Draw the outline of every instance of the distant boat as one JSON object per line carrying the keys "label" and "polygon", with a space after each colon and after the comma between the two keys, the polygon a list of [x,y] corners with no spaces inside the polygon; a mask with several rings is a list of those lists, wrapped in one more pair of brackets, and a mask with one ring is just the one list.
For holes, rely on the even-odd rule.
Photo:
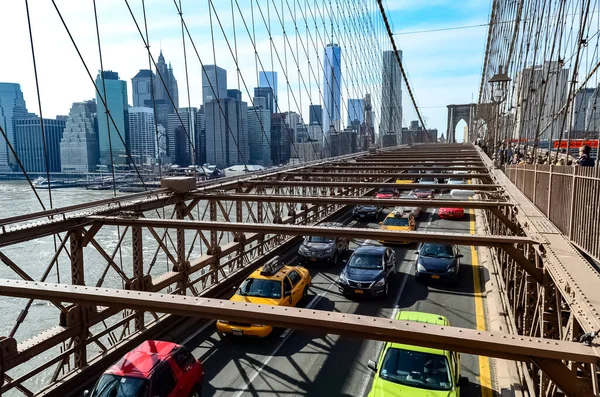
{"label": "distant boat", "polygon": [[237,176],[241,176],[254,172],[261,171],[265,169],[265,167],[258,165],[234,165],[223,170],[226,177]]}
{"label": "distant boat", "polygon": [[90,185],[86,186],[86,189],[89,190],[112,190],[113,187],[112,184],[93,184],[95,185]]}

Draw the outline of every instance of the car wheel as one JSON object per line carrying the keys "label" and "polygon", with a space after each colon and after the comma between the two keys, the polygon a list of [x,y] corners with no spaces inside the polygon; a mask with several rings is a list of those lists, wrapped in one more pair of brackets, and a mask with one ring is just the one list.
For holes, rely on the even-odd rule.
{"label": "car wheel", "polygon": [[197,384],[193,387],[193,388],[189,395],[189,397],[200,397],[201,395],[201,385]]}

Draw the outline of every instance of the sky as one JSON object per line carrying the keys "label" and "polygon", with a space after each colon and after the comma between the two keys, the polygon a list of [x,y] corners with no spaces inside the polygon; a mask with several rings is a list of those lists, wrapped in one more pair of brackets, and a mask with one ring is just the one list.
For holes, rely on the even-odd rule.
{"label": "sky", "polygon": [[[180,106],[199,106],[201,102],[201,64],[216,64],[228,70],[228,88],[239,88],[245,101],[249,101],[253,89],[257,84],[257,70],[278,70],[279,102],[283,109],[302,113],[308,122],[308,104],[321,102],[322,73],[316,65],[322,65],[322,44],[329,39],[320,36],[308,37],[303,30],[304,21],[300,5],[312,5],[305,15],[310,26],[316,20],[322,34],[322,18],[329,6],[338,19],[340,36],[344,19],[338,11],[343,4],[366,4],[365,13],[375,16],[378,11],[375,1],[317,0],[257,0],[181,0],[183,16],[194,45],[186,34],[185,58],[180,19],[173,0],[145,0],[150,50],[156,62],[161,48],[167,61],[172,63],[179,86]],[[68,114],[72,103],[94,98],[95,90],[87,71],[95,78],[100,66],[92,0],[54,0],[84,60],[83,64],[51,0],[29,0],[30,14],[37,67],[41,107],[44,117]],[[487,31],[487,27],[437,32],[395,35],[396,45],[402,50],[405,69],[427,127],[446,133],[447,105],[477,101]],[[148,55],[139,31],[128,9],[129,4],[142,32],[144,32],[142,0],[96,0],[104,70],[118,71],[120,78],[129,82],[128,90],[131,104],[131,79],[138,71],[149,67]],[[395,33],[400,33],[488,23],[491,0],[383,0]],[[13,82],[21,84],[29,111],[39,114],[25,1],[0,1],[0,82]],[[341,120],[346,121],[345,100],[372,91],[375,103],[381,95],[375,86],[381,72],[368,67],[368,59],[391,47],[380,24],[376,45],[356,45],[355,49],[342,48],[343,79]],[[403,120],[406,124],[417,118],[405,87],[403,87]],[[296,52],[295,29],[299,25],[300,43]],[[261,61],[257,66],[254,45]],[[288,36],[285,41],[281,22]],[[294,3],[298,5],[294,18]],[[376,102],[374,110],[379,113]]]}

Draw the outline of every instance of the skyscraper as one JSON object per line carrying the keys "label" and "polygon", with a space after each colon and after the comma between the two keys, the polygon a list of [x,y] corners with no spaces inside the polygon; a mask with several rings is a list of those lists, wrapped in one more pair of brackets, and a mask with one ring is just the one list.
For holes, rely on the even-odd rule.
{"label": "skyscraper", "polygon": [[581,88],[575,96],[571,111],[571,130],[577,132],[581,132],[585,131],[586,117],[587,109],[591,98],[594,94],[595,89],[591,88]]}
{"label": "skyscraper", "polygon": [[[172,67],[170,63],[167,65],[161,50],[158,58],[157,67],[157,75],[154,81],[155,83],[155,100],[162,101],[170,106],[169,110],[172,111],[179,107],[178,92],[178,85],[173,73]],[[149,106],[147,103],[141,106]]]}
{"label": "skyscraper", "polygon": [[[104,71],[103,76],[99,73],[96,79],[97,90],[96,97],[98,117],[99,162],[106,165],[117,164],[123,164],[127,162],[126,149],[124,143],[128,143],[128,128],[127,113],[128,105],[127,82],[120,80],[117,72],[108,71]],[[107,119],[105,107],[98,92],[104,97],[104,87],[106,90],[106,96],[105,100],[111,116]],[[112,148],[112,160],[111,157],[111,146]]]}
{"label": "skyscraper", "polygon": [[322,124],[322,114],[323,110],[321,105],[310,105],[309,108],[309,124],[313,125],[316,124]]}
{"label": "skyscraper", "polygon": [[[65,127],[65,119],[43,119],[45,143],[42,134],[42,128],[40,124],[40,118],[37,116],[30,116],[23,118],[14,118],[15,149],[20,160],[27,172],[46,172],[46,155],[48,162],[48,172],[60,172],[61,168],[60,153],[60,143]],[[46,152],[43,151],[45,146]]]}
{"label": "skyscraper", "polygon": [[17,118],[24,117],[28,114],[22,92],[19,84],[13,83],[4,83],[0,82],[0,126],[5,133],[8,139],[8,143],[0,133],[0,170],[8,171],[11,165],[15,164],[15,159],[9,148],[9,143],[14,148],[15,144],[13,118]]}
{"label": "skyscraper", "polygon": [[129,146],[132,157],[135,162],[139,164],[155,164],[155,149],[157,142],[156,129],[153,109],[148,107],[133,107],[128,109],[129,137]]}
{"label": "skyscraper", "polygon": [[94,172],[98,161],[98,145],[96,103],[92,100],[84,102],[74,102],[68,116],[60,145],[61,169],[62,172]]}
{"label": "skyscraper", "polygon": [[289,160],[291,156],[291,145],[293,137],[293,131],[287,126],[286,119],[286,113],[275,113],[271,115],[271,154],[274,165],[286,164]]}
{"label": "skyscraper", "polygon": [[206,150],[207,162],[223,168],[235,165],[248,164],[248,143],[247,106],[246,102],[242,102],[235,99],[225,97],[219,101],[213,100],[205,104],[204,111],[205,122]]}
{"label": "skyscraper", "polygon": [[194,164],[198,165],[202,165],[206,163],[206,125],[204,113],[204,105],[201,106],[196,115],[195,140],[196,149],[195,154],[195,160]]}
{"label": "skyscraper", "polygon": [[364,122],[364,99],[348,99],[347,102],[348,114],[348,118],[347,125],[350,126],[354,124],[359,125]]}
{"label": "skyscraper", "polygon": [[273,164],[271,156],[271,112],[263,105],[266,103],[263,97],[259,97],[254,99],[254,106],[248,108],[248,131],[249,153],[249,163],[255,165],[270,166]]}
{"label": "skyscraper", "polygon": [[216,99],[227,98],[227,71],[215,65],[204,65],[202,76],[202,90],[203,104],[206,104],[212,100]]}
{"label": "skyscraper", "polygon": [[177,113],[173,113],[169,114],[168,119],[167,139],[168,145],[168,154],[171,158],[172,162],[181,166],[188,166],[195,161],[194,150],[195,152],[195,144],[194,144],[197,108],[179,108]]}
{"label": "skyscraper", "polygon": [[274,104],[273,110],[274,112],[279,111],[277,104],[278,97],[277,72],[273,71],[260,71],[259,74],[259,87],[268,87],[272,88],[272,91],[274,99]]}
{"label": "skyscraper", "polygon": [[323,116],[323,130],[327,132],[332,126],[336,131],[340,131],[341,127],[341,123],[340,119],[341,109],[341,49],[338,44],[331,43],[326,46],[324,53],[324,69],[323,92],[324,99]]}
{"label": "skyscraper", "polygon": [[[402,78],[399,64],[394,51],[383,51],[382,91],[381,120],[379,134],[386,134],[392,133],[396,134],[396,142],[401,142],[402,122]],[[402,52],[399,50],[398,55],[402,58]],[[388,139],[389,143],[393,141]]]}
{"label": "skyscraper", "polygon": [[272,113],[276,112],[275,101],[273,91],[271,87],[254,87],[254,98],[260,97],[265,98],[266,102],[266,108]]}
{"label": "skyscraper", "polygon": [[297,138],[296,139],[298,126],[302,125],[303,121],[301,117],[298,113],[289,111],[291,112],[285,112],[286,116],[285,120],[287,125],[291,130],[292,131],[291,142],[294,143],[296,142]]}
{"label": "skyscraper", "polygon": [[134,107],[152,107],[152,85],[156,78],[154,74],[151,70],[140,70],[132,79],[132,101]]}

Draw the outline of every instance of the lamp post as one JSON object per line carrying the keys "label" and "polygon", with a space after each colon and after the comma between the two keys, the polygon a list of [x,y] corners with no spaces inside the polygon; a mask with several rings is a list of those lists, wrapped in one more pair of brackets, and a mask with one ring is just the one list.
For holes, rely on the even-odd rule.
{"label": "lamp post", "polygon": [[497,153],[498,147],[497,148],[499,133],[498,135],[499,123],[500,105],[506,100],[507,94],[507,88],[508,84],[511,80],[509,76],[504,73],[502,64],[498,68],[498,72],[488,81],[491,86],[491,97],[492,101],[496,106],[496,120],[493,137],[490,137],[494,140],[489,147],[493,147],[493,158],[495,159]]}

